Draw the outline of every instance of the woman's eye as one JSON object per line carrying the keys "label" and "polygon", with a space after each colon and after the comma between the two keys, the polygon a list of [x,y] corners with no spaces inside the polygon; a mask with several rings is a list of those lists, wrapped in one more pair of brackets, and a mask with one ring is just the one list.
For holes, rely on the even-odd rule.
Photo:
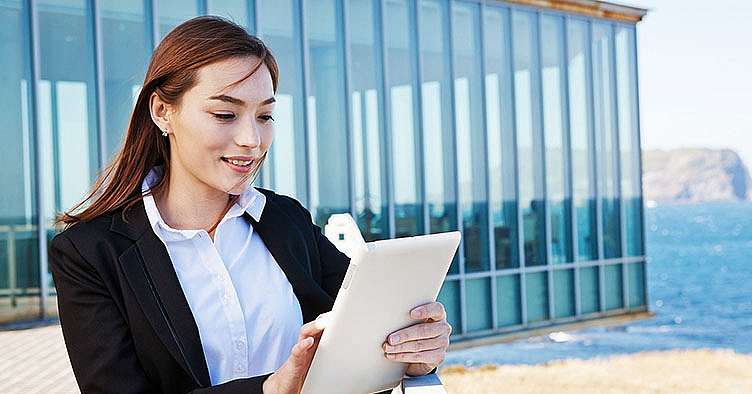
{"label": "woman's eye", "polygon": [[214,113],[213,116],[218,119],[221,120],[226,121],[233,120],[235,117],[235,115],[231,113]]}
{"label": "woman's eye", "polygon": [[261,119],[265,122],[273,122],[274,120],[274,118],[270,115],[263,115],[258,118]]}

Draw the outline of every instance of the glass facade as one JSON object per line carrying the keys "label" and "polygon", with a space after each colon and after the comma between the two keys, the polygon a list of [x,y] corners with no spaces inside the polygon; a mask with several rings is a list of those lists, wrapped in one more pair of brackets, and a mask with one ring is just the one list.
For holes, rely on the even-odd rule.
{"label": "glass facade", "polygon": [[173,27],[192,16],[211,13],[229,18],[261,37],[275,51],[281,70],[276,109],[275,138],[258,184],[297,198],[310,209],[316,224],[324,225],[332,213],[351,212],[367,241],[458,230],[464,239],[439,295],[453,329],[454,340],[647,309],[640,156],[635,24],[495,2],[431,0],[205,0],[185,3],[165,0],[136,1],[30,0],[0,2],[0,61],[5,71],[0,77],[0,134],[6,142],[0,151],[0,323],[55,315],[55,291],[46,268],[46,244],[58,229],[50,224],[55,213],[69,208],[86,194],[97,173],[118,149],[153,46]]}

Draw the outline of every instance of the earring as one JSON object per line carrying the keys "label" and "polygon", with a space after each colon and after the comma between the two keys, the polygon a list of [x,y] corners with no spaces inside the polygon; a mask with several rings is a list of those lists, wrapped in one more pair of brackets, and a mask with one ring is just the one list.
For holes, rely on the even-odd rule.
{"label": "earring", "polygon": [[168,134],[167,131],[163,130],[162,129],[162,133],[161,133],[163,137],[167,137]]}

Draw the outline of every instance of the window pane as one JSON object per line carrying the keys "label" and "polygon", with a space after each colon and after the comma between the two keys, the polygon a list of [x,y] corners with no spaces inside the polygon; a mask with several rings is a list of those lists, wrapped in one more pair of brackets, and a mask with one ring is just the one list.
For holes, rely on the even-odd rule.
{"label": "window pane", "polygon": [[159,20],[159,29],[160,37],[163,38],[174,28],[183,22],[192,18],[198,15],[198,1],[172,0],[159,0],[157,3],[157,13]]}
{"label": "window pane", "polygon": [[605,265],[605,310],[617,309],[623,307],[623,299],[622,264]]}
{"label": "window pane", "polygon": [[612,30],[610,24],[594,23],[593,28],[593,58],[594,106],[596,140],[597,166],[599,177],[599,188],[602,207],[603,249],[605,258],[621,257],[620,222],[620,213],[618,187],[618,158],[616,154],[615,121],[613,110],[615,97],[613,90],[613,80],[611,56],[612,52]]}
{"label": "window pane", "polygon": [[542,144],[540,132],[540,122],[538,93],[539,89],[535,69],[537,61],[536,34],[536,23],[535,14],[515,11],[512,18],[513,30],[514,85],[518,158],[519,200],[522,212],[524,239],[524,259],[526,266],[546,265],[545,226],[545,212],[543,191],[542,158]]}
{"label": "window pane", "polygon": [[119,149],[124,139],[130,116],[143,81],[151,52],[151,24],[146,22],[144,2],[125,2],[113,0],[103,0],[101,4],[101,23],[104,75],[105,109],[105,124],[106,128],[105,147],[108,156],[105,160],[109,161]]}
{"label": "window pane", "polygon": [[393,177],[396,236],[401,237],[421,234],[424,232],[421,202],[422,198],[420,187],[419,138],[415,115],[421,113],[416,103],[414,80],[416,61],[414,55],[415,45],[412,31],[414,12],[413,3],[402,0],[387,0],[386,5],[384,23],[387,55],[390,110],[390,129],[393,165],[394,171]]}
{"label": "window pane", "polygon": [[506,275],[497,277],[497,306],[498,310],[497,315],[499,320],[498,325],[499,327],[521,324],[521,308],[520,285],[520,279],[519,275]]}
{"label": "window pane", "polygon": [[[426,197],[430,219],[430,233],[458,230],[454,167],[454,146],[453,142],[450,85],[451,79],[449,73],[450,51],[444,46],[448,41],[448,5],[445,1],[421,1],[420,45],[422,60],[422,119],[426,173],[431,175],[426,177]],[[458,273],[458,255],[455,255],[449,273]]]}
{"label": "window pane", "polygon": [[489,200],[491,204],[494,236],[495,262],[497,269],[519,267],[517,228],[517,208],[515,178],[515,167],[514,130],[512,98],[512,76],[510,70],[510,55],[508,45],[508,34],[509,16],[505,9],[487,7],[484,14],[485,71],[487,140],[489,153],[488,162],[490,171]]}
{"label": "window pane", "polygon": [[628,264],[629,301],[629,307],[633,307],[644,306],[646,302],[645,297],[645,266],[643,262]]}
{"label": "window pane", "polygon": [[572,19],[568,25],[568,61],[570,122],[573,195],[576,222],[578,261],[597,260],[596,218],[595,187],[593,172],[593,141],[589,118],[590,112],[588,66],[590,64],[588,31],[587,22]]}
{"label": "window pane", "polygon": [[468,280],[465,282],[467,321],[467,332],[474,331],[491,329],[493,324],[492,310],[491,301],[490,278]]}
{"label": "window pane", "polygon": [[[39,2],[39,27],[41,75],[38,93],[38,125],[40,154],[49,165],[42,170],[40,181],[45,185],[44,217],[46,226],[51,225],[56,212],[70,209],[84,197],[93,182],[98,166],[98,132],[96,118],[96,110],[93,49],[93,39],[90,28],[91,12],[85,1],[68,1],[45,0]],[[50,228],[47,233],[50,239],[54,234],[54,229]]]}
{"label": "window pane", "polygon": [[382,139],[384,135],[381,104],[383,99],[380,33],[377,29],[378,1],[370,0],[353,0],[348,3],[349,20],[357,23],[350,23],[349,40],[351,54],[350,75],[351,116],[353,139],[355,176],[354,180],[356,221],[366,241],[389,238],[386,190],[386,154]]}
{"label": "window pane", "polygon": [[634,29],[619,26],[616,35],[616,71],[618,100],[619,138],[621,165],[621,174],[622,200],[625,206],[625,220],[624,227],[626,239],[626,256],[636,256],[644,254],[643,245],[643,233],[642,200],[640,184],[640,165],[639,137],[637,119],[637,102],[636,59],[634,55]]}
{"label": "window pane", "polygon": [[436,300],[444,305],[448,322],[453,328],[452,332],[459,335],[462,331],[461,323],[460,294],[460,290],[459,281],[456,280],[452,281],[445,281]]}
{"label": "window pane", "polygon": [[316,223],[323,227],[331,214],[349,212],[349,176],[347,150],[347,128],[345,118],[344,58],[342,34],[341,5],[337,0],[306,2],[306,22],[309,29],[307,38],[308,42],[311,90],[308,99],[309,117],[308,122],[311,181],[311,199],[310,204]]}
{"label": "window pane", "polygon": [[559,318],[573,316],[575,315],[575,304],[574,281],[574,270],[554,270],[554,302],[555,318]]}
{"label": "window pane", "polygon": [[584,314],[598,312],[600,308],[599,295],[599,286],[598,267],[594,266],[592,267],[587,267],[579,268],[580,294],[581,313]]}
{"label": "window pane", "polygon": [[563,71],[564,55],[564,34],[563,17],[541,16],[541,62],[544,134],[546,161],[546,189],[550,208],[549,217],[551,232],[551,256],[554,263],[572,262],[571,235],[571,204],[568,179],[569,165],[567,150],[568,143],[565,130],[566,118],[563,110],[566,81]]}
{"label": "window pane", "polygon": [[245,0],[207,0],[207,8],[208,14],[222,16],[244,27],[249,27],[249,12],[248,7],[253,5]]}
{"label": "window pane", "polygon": [[479,5],[453,3],[452,9],[453,17],[452,39],[454,59],[454,89],[455,104],[459,189],[459,198],[462,214],[465,272],[476,272],[490,269],[488,251],[488,215],[486,183],[486,146],[483,125],[483,110],[480,62],[476,56],[480,52]]}
{"label": "window pane", "polygon": [[0,75],[0,105],[4,110],[3,121],[0,125],[0,137],[4,143],[0,147],[0,323],[39,317],[39,249],[37,231],[36,199],[34,183],[36,178],[34,137],[30,128],[30,66],[29,62],[28,9],[22,1],[7,1],[0,4],[0,66],[3,71]]}
{"label": "window pane", "polygon": [[273,52],[278,63],[281,76],[276,94],[274,131],[275,137],[262,170],[264,186],[274,190],[278,193],[292,196],[308,206],[306,179],[306,141],[305,137],[302,65],[301,53],[300,14],[297,1],[289,0],[257,0],[258,11],[267,17],[259,19],[258,35]]}
{"label": "window pane", "polygon": [[549,319],[548,302],[548,287],[547,272],[536,272],[534,273],[527,273],[525,278],[526,288],[527,317],[528,323],[531,323]]}

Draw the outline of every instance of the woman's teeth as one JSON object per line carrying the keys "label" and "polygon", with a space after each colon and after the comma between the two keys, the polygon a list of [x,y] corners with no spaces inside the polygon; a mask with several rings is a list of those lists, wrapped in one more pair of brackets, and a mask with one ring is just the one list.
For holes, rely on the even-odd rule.
{"label": "woman's teeth", "polygon": [[252,159],[251,161],[245,161],[229,159],[225,159],[232,164],[240,166],[247,166],[251,164],[252,163]]}

